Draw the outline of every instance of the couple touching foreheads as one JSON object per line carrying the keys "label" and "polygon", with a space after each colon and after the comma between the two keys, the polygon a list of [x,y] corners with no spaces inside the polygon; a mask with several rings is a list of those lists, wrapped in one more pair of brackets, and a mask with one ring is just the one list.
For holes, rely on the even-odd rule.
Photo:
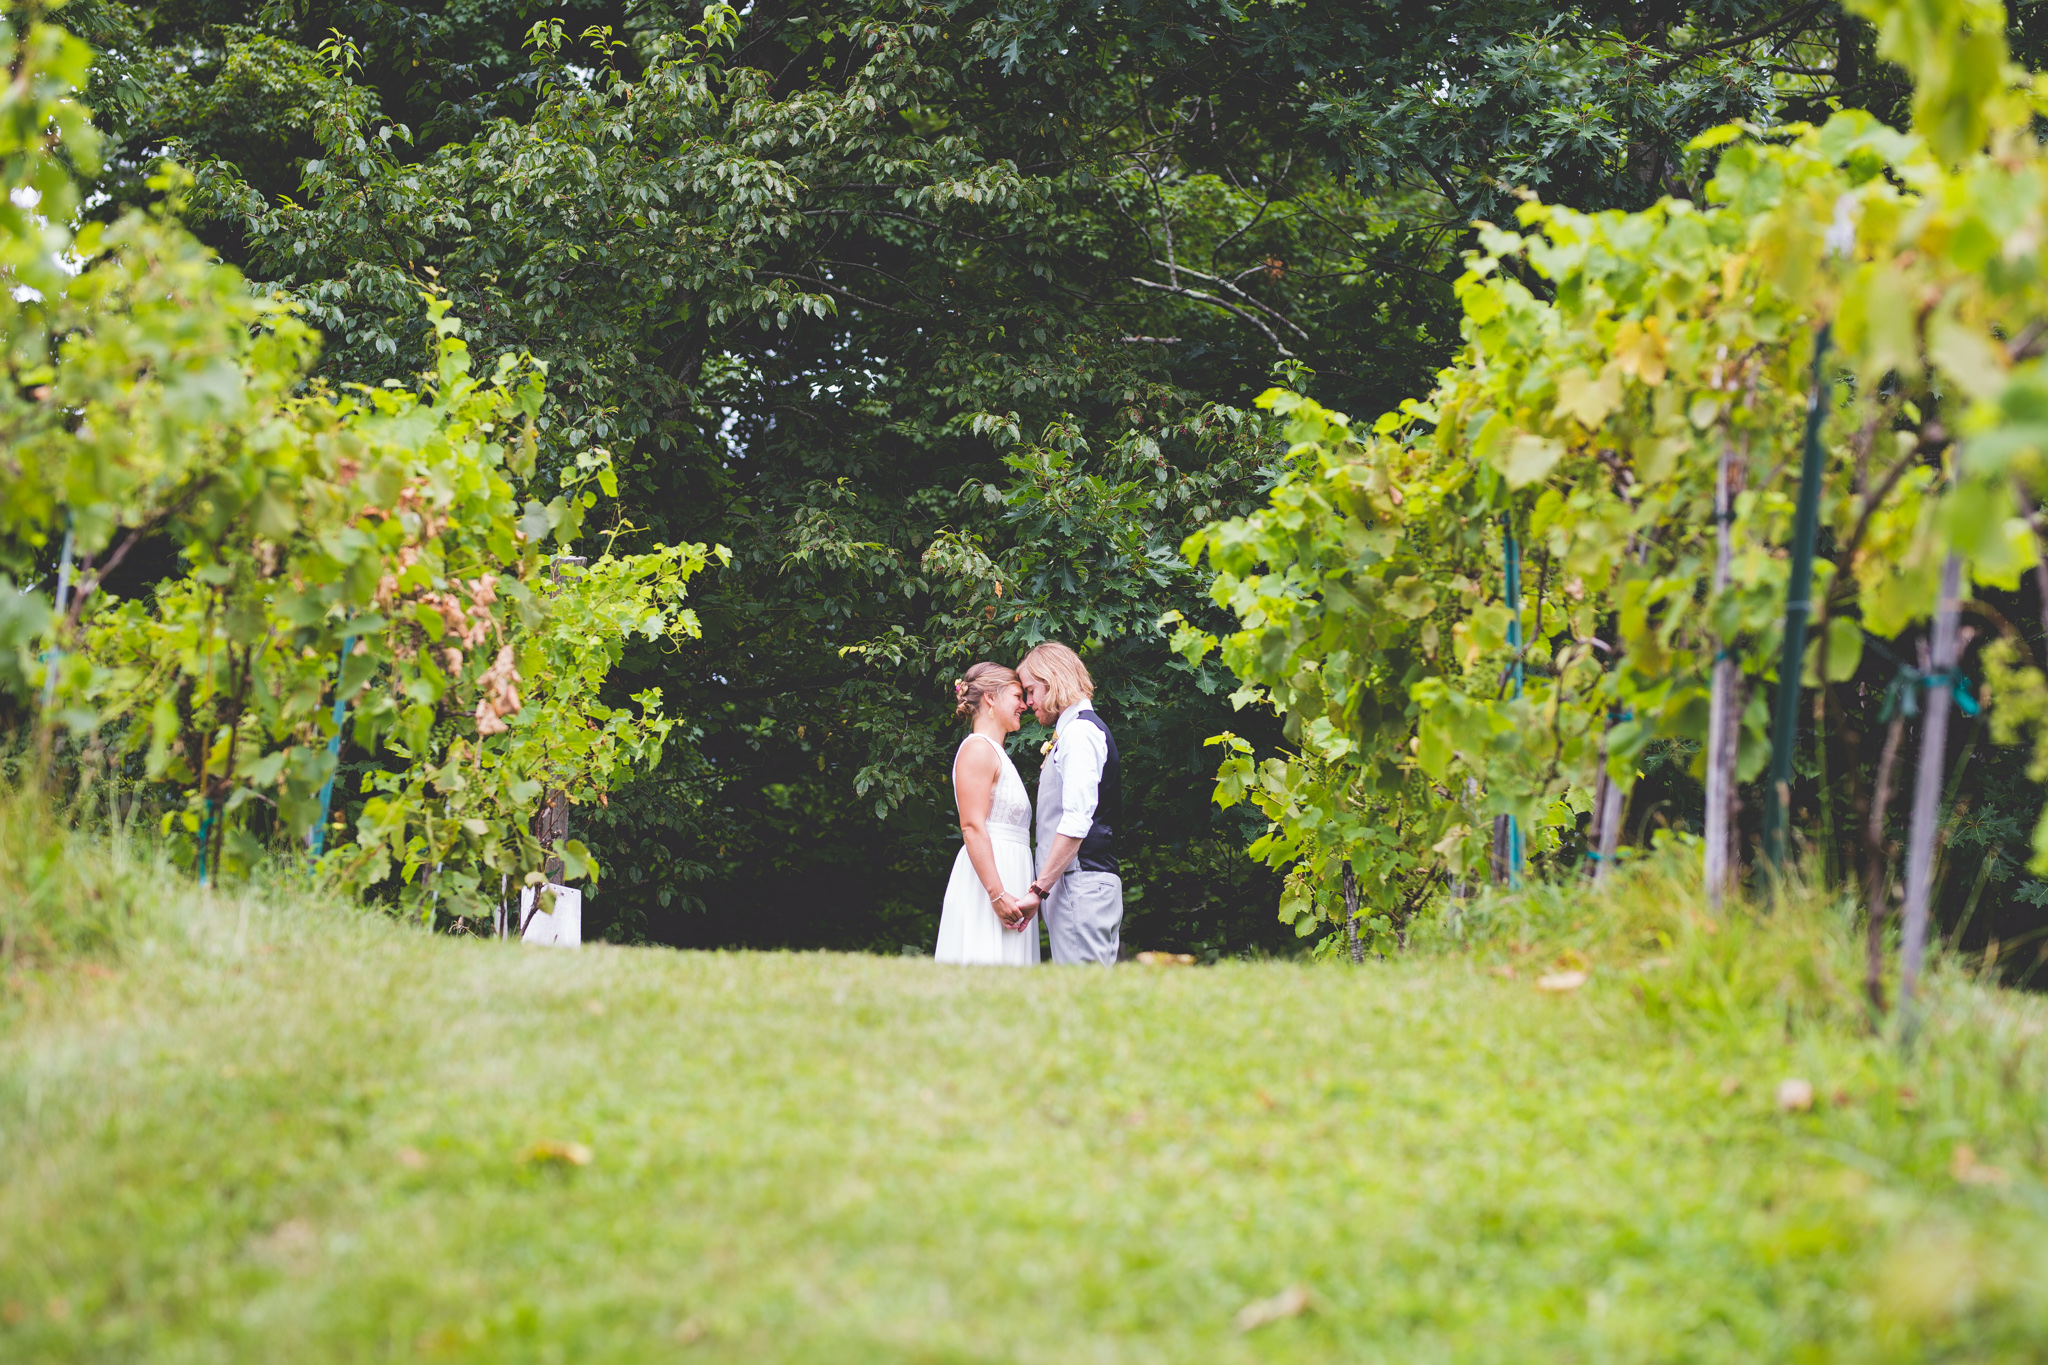
{"label": "couple touching foreheads", "polygon": [[[1039,962],[1038,916],[1042,913],[1053,963],[1116,963],[1124,904],[1113,833],[1121,818],[1120,762],[1115,741],[1092,707],[1093,683],[1082,660],[1068,646],[1048,641],[1033,648],[1015,670],[993,662],[975,663],[955,684],[958,712],[973,729],[954,756],[953,780],[963,842],[946,889],[935,954],[939,962],[1025,966]],[[1004,746],[1027,708],[1056,734],[1046,750],[1039,780],[1033,857],[1033,804]]]}

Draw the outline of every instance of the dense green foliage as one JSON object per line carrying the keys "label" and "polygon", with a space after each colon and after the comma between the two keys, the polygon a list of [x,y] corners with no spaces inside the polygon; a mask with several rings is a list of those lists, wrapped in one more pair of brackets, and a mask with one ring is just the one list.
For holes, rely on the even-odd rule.
{"label": "dense green foliage", "polygon": [[[624,636],[688,635],[697,622],[680,604],[685,580],[707,561],[705,546],[663,547],[561,569],[601,485],[616,488],[604,449],[574,450],[543,480],[536,423],[545,395],[536,365],[508,353],[480,380],[445,300],[426,307],[437,351],[420,395],[391,382],[339,392],[306,376],[318,339],[287,304],[257,298],[180,228],[136,211],[77,230],[78,172],[95,166],[99,139],[72,98],[90,56],[82,44],[32,11],[12,12],[0,34],[15,83],[0,141],[8,203],[0,220],[0,253],[17,283],[0,296],[7,376],[0,486],[0,567],[17,571],[61,544],[55,593],[0,577],[0,614],[12,647],[0,680],[13,704],[38,703],[45,763],[55,726],[69,731],[83,781],[116,756],[166,805],[162,829],[201,875],[242,872],[320,828],[344,727],[369,764],[355,817],[341,822],[322,870],[358,893],[378,892],[424,915],[485,916],[510,886],[541,880],[544,854],[529,821],[545,789],[603,792],[629,764],[653,764],[672,725],[652,688],[613,708],[599,694]],[[182,570],[126,602],[99,590],[105,576],[151,537],[175,546]],[[574,876],[597,875],[584,846],[567,840],[559,851]]]}
{"label": "dense green foliage", "polygon": [[[1487,226],[1459,284],[1467,344],[1430,393],[1362,430],[1314,402],[1276,390],[1296,465],[1259,514],[1211,527],[1188,543],[1220,571],[1214,594],[1242,623],[1223,651],[1234,671],[1283,713],[1298,758],[1227,762],[1223,800],[1251,793],[1276,826],[1255,851],[1303,877],[1302,929],[1338,916],[1340,865],[1355,865],[1387,930],[1411,907],[1417,868],[1483,876],[1496,815],[1511,817],[1535,854],[1577,853],[1600,776],[1632,788],[1648,743],[1686,742],[1703,777],[1718,747],[1735,782],[1756,778],[1771,747],[1762,693],[1798,684],[1779,675],[1798,462],[1808,407],[1821,404],[1819,522],[1830,530],[1806,667],[1808,686],[1853,679],[1869,636],[1894,659],[1911,654],[1901,635],[1935,617],[1944,562],[1958,556],[1967,581],[2010,592],[2038,559],[2028,515],[2048,482],[2032,397],[2039,388],[2043,174],[2030,77],[2009,65],[1995,7],[1872,5],[1882,52],[1911,73],[1914,136],[1893,131],[1859,110],[1753,137],[1728,126],[1691,145],[1718,158],[1701,204],[1668,198],[1646,210],[1589,215],[1531,200],[1515,212],[1520,234]],[[2044,692],[2032,642],[2007,623],[1992,658],[2006,733],[2042,713]],[[1493,587],[1512,555],[1532,561],[1511,594]],[[1882,895],[1886,850],[1876,848],[1863,884]],[[1709,741],[1716,696],[1726,700],[1726,747]],[[2048,822],[2039,823],[2032,870],[2048,872]],[[1180,642],[1193,659],[1214,642],[1184,627]]]}
{"label": "dense green foliage", "polygon": [[[590,524],[622,553],[667,542],[731,547],[694,586],[702,639],[623,650],[601,705],[658,688],[679,725],[648,778],[578,793],[577,832],[615,869],[592,919],[616,938],[883,946],[923,942],[953,838],[941,772],[952,741],[946,680],[963,663],[1063,637],[1084,649],[1128,758],[1133,934],[1158,945],[1235,950],[1293,941],[1271,915],[1277,884],[1241,854],[1265,821],[1207,801],[1208,738],[1228,728],[1260,758],[1295,745],[1218,661],[1176,654],[1171,619],[1222,636],[1232,621],[1178,547],[1207,523],[1251,513],[1292,465],[1250,398],[1278,380],[1335,413],[1376,414],[1425,397],[1464,343],[1460,278],[1475,216],[1509,228],[1531,192],[1552,217],[1525,227],[1540,245],[1574,214],[1657,213],[1671,195],[1714,210],[1719,150],[1687,146],[1729,119],[1762,128],[1858,106],[1902,127],[1914,87],[1867,21],[1829,4],[1570,4],[886,4],[413,8],[90,1],[64,12],[100,53],[85,82],[106,140],[86,214],[110,222],[173,191],[184,220],[324,337],[313,372],[329,384],[405,385],[432,333],[419,298],[439,290],[475,353],[530,356],[547,371],[549,403],[535,415],[539,477],[550,483],[605,450],[620,492]],[[1859,856],[1895,664],[1873,651],[1829,659],[1823,749],[1800,756],[1793,795],[1803,833],[1838,872]],[[1973,720],[1958,741],[1974,776],[1944,827],[1980,875],[1944,883],[1950,923],[1977,910],[2006,939],[2040,919],[2023,865],[2035,800],[2018,751],[1992,749]],[[1655,822],[1697,828],[1697,691],[1680,665],[1617,752],[1644,773],[1625,843],[1647,843]],[[1559,772],[1481,782],[1488,810],[1512,805],[1565,849],[1585,817],[1562,767],[1581,773],[1629,679],[1604,666]],[[1470,859],[1433,815],[1378,824],[1353,803],[1353,823],[1386,846],[1378,885],[1398,913],[1425,879]],[[1550,308],[1545,251],[1490,239],[1488,285]],[[1767,697],[1772,558],[1755,561],[1743,647]],[[175,567],[174,544],[146,538],[101,591],[134,598]],[[1775,394],[1743,420],[1776,442],[1799,395],[1794,353],[1774,357]],[[337,800],[353,822],[374,794],[374,763],[345,752]],[[1443,544],[1434,567],[1492,595],[1482,545]],[[2020,5],[2004,24],[2014,53],[2036,63],[2038,7]],[[1641,573],[1652,598],[1698,562],[1677,546]],[[2030,600],[1989,587],[1982,610],[2030,624]],[[1311,885],[1306,865],[1282,914],[1313,932]],[[1531,542],[1529,587],[1558,598],[1546,547]],[[1767,497],[1749,530],[1767,542],[1783,521]],[[152,177],[166,154],[191,170],[190,186]],[[1833,543],[1837,588],[1861,547]],[[1762,804],[1750,786],[1739,807],[1749,832]]]}

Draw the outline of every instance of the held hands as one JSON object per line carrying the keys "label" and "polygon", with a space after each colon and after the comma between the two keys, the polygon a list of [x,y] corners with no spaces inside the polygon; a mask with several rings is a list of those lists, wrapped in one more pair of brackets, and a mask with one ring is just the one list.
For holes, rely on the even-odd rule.
{"label": "held hands", "polygon": [[995,912],[1007,930],[1020,932],[1028,926],[1040,906],[1040,898],[1033,893],[1019,899],[1006,891],[991,894],[991,903]]}

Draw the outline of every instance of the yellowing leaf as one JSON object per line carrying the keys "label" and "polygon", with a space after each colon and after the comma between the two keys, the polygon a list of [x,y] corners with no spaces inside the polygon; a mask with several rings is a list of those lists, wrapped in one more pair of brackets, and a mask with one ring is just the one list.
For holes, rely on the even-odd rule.
{"label": "yellowing leaf", "polygon": [[1620,403],[1620,377],[1612,367],[1606,367],[1596,378],[1583,368],[1571,370],[1559,379],[1556,411],[1573,417],[1589,430],[1597,428]]}
{"label": "yellowing leaf", "polygon": [[2007,1184],[2011,1177],[2001,1168],[1980,1162],[1972,1146],[1960,1143],[1954,1150],[1950,1167],[1951,1177],[1960,1183],[1987,1186],[1997,1186]]}
{"label": "yellowing leaf", "polygon": [[1972,399],[1987,400],[1997,397],[2005,382],[2006,363],[2004,355],[1988,338],[1945,312],[1936,317],[1929,327],[1928,352],[1936,366]]}
{"label": "yellowing leaf", "polygon": [[593,1158],[592,1150],[583,1143],[571,1141],[544,1141],[534,1144],[521,1153],[519,1160],[523,1164],[553,1163],[581,1167],[589,1165]]}
{"label": "yellowing leaf", "polygon": [[1664,381],[1667,371],[1663,341],[1657,319],[1651,318],[1640,324],[1632,320],[1623,323],[1617,331],[1612,349],[1615,365],[1623,372],[1652,387]]}
{"label": "yellowing leaf", "polygon": [[1893,369],[1908,377],[1917,375],[1920,367],[1911,287],[1903,272],[1888,263],[1874,263],[1857,272],[1843,298],[1838,334],[1845,349],[1859,358],[1859,372],[1875,381]]}
{"label": "yellowing leaf", "polygon": [[1309,1291],[1298,1283],[1269,1298],[1254,1301],[1241,1308],[1235,1316],[1235,1324],[1238,1332],[1248,1332],[1276,1321],[1297,1316],[1308,1310],[1311,1304]]}
{"label": "yellowing leaf", "polygon": [[1515,436],[1509,445],[1503,472],[1510,487],[1518,489],[1539,481],[1547,476],[1563,456],[1565,447],[1560,440],[1525,433]]}

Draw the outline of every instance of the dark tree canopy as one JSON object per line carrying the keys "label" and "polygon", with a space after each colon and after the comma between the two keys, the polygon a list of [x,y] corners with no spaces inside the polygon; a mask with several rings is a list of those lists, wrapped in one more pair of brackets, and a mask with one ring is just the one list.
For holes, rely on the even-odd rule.
{"label": "dark tree canopy", "polygon": [[[529,349],[547,363],[556,436],[618,453],[625,494],[607,538],[722,542],[734,560],[700,585],[701,642],[628,660],[622,689],[656,685],[696,730],[655,775],[575,814],[612,873],[591,912],[615,937],[896,948],[925,942],[954,837],[943,774],[954,741],[948,681],[963,665],[1055,636],[1083,648],[1129,764],[1131,936],[1159,947],[1284,948],[1272,881],[1240,856],[1250,829],[1211,805],[1208,736],[1229,727],[1271,743],[1215,663],[1190,668],[1167,652],[1160,616],[1206,601],[1179,543],[1206,520],[1246,509],[1273,477],[1274,451],[1248,404],[1279,375],[1365,417],[1424,392],[1459,340],[1451,284],[1475,219],[1508,221],[1523,193],[1589,210],[1699,193],[1707,167],[1685,145],[1710,125],[1810,118],[1845,103],[1896,115],[1905,87],[1874,58],[1870,32],[1831,3],[1421,3],[1033,0],[1010,3],[754,3],[741,12],[652,3],[402,5],[183,0],[143,9],[97,0],[68,14],[104,53],[93,97],[117,142],[102,184],[110,205],[140,199],[164,154],[191,170],[182,212],[223,256],[299,299],[326,335],[325,373],[368,384],[408,373],[422,350],[421,292],[445,288],[475,350]],[[2039,7],[2018,7],[2014,43],[2031,59]]]}

